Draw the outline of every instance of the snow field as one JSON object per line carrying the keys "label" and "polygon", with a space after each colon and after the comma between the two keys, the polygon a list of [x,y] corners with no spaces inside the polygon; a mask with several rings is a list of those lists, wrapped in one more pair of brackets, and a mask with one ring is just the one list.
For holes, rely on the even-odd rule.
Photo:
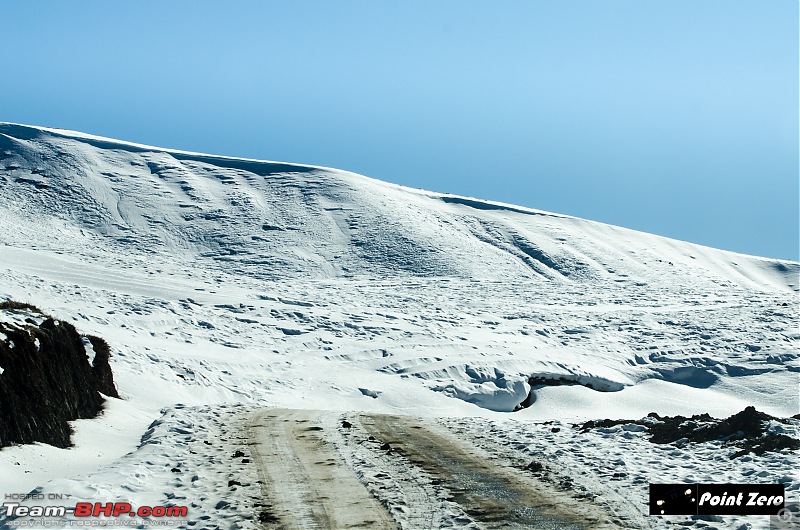
{"label": "snow field", "polygon": [[[0,492],[65,492],[80,500],[193,503],[194,512],[209,517],[195,527],[252,525],[257,492],[252,468],[230,459],[241,446],[244,417],[262,407],[327,410],[326,431],[344,460],[401,524],[411,528],[432,516],[443,527],[474,524],[420,471],[399,458],[381,458],[366,444],[351,444],[336,423],[366,412],[435,418],[488,453],[518,466],[545,459],[557,484],[569,477],[576,490],[635,524],[669,526],[669,522],[642,517],[647,481],[781,481],[797,496],[796,455],[774,454],[731,461],[718,446],[655,447],[625,427],[577,435],[568,422],[602,418],[640,418],[648,413],[728,416],[748,405],[778,417],[799,413],[800,330],[799,264],[731,253],[562,215],[486,201],[404,188],[339,170],[177,152],[62,131],[0,123],[0,298],[28,302],[88,333],[105,338],[112,347],[111,365],[122,400],[108,400],[102,417],[75,422],[74,448],[63,450],[37,444],[0,450]],[[750,519],[724,518],[720,521],[670,521],[682,525],[745,528]],[[530,386],[530,377],[568,382],[562,386]],[[508,411],[527,398],[530,407],[513,415]],[[155,419],[159,421],[143,444],[142,436]]]}

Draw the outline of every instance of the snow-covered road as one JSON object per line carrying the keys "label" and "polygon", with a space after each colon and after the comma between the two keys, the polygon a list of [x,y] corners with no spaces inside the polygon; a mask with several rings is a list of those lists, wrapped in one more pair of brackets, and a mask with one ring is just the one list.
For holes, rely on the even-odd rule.
{"label": "snow-covered road", "polygon": [[435,483],[445,490],[460,507],[483,528],[602,528],[611,526],[607,517],[589,503],[579,502],[520,471],[503,465],[489,455],[455,438],[433,422],[410,416],[382,415],[362,415],[361,422],[369,433],[388,447],[387,453],[401,456],[433,477]]}
{"label": "snow-covered road", "polygon": [[[256,518],[267,528],[543,528],[617,528],[620,522],[586,499],[580,499],[541,481],[530,473],[504,465],[494,456],[454,436],[435,421],[412,416],[377,414],[346,414],[321,411],[270,408],[254,414],[247,430],[264,498]],[[637,527],[632,521],[624,521],[628,528]]]}
{"label": "snow-covered road", "polygon": [[348,467],[344,463],[328,439],[327,432],[331,427],[330,415],[319,411],[280,409],[267,409],[254,415],[248,430],[252,445],[251,452],[257,466],[266,505],[261,508],[258,518],[267,528],[369,528],[378,530],[396,528],[396,524],[375,497],[371,496]]}

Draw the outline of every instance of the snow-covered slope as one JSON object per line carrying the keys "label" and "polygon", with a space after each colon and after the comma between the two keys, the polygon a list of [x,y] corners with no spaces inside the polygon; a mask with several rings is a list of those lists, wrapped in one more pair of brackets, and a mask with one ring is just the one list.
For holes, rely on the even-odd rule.
{"label": "snow-covered slope", "polygon": [[[123,402],[111,401],[105,422],[125,441],[95,457],[94,448],[80,454],[81,472],[135,448],[138,438],[162,406],[233,402],[287,407],[502,418],[523,401],[529,406],[514,418],[638,417],[649,412],[733,414],[749,404],[782,417],[798,413],[798,313],[799,263],[731,253],[577,218],[493,202],[406,188],[336,169],[172,151],[54,129],[0,123],[0,296],[23,300],[108,340],[114,351],[112,365]],[[60,460],[40,447],[37,463],[12,485],[37,485]],[[28,450],[0,452],[0,472]]]}
{"label": "snow-covered slope", "polygon": [[[265,359],[264,349],[285,355],[287,349],[364,369],[368,375],[414,376],[432,389],[498,410],[510,410],[528,394],[527,377],[561,377],[601,391],[617,391],[637,383],[682,385],[682,393],[728,391],[735,397],[754,390],[775,407],[790,411],[783,393],[796,351],[790,346],[798,337],[790,324],[798,287],[799,264],[730,253],[571,217],[485,201],[404,188],[343,171],[291,164],[246,160],[166,150],[58,130],[0,124],[0,239],[8,286],[18,284],[25,296],[48,309],[79,307],[92,326],[107,334],[128,329],[132,336],[205,342]],[[51,293],[70,283],[99,292],[79,301]],[[121,306],[91,316],[111,295]],[[20,272],[58,283],[39,288]],[[736,392],[731,378],[759,380]],[[549,390],[557,394],[586,393],[584,388],[564,387]],[[130,320],[130,312],[155,317]]]}
{"label": "snow-covered slope", "polygon": [[642,282],[660,286],[686,283],[687,276],[710,287],[733,284],[772,290],[797,289],[797,264],[732,254],[571,217],[502,204],[409,189],[338,170],[290,164],[235,159],[164,150],[66,132],[0,124],[0,155],[4,166],[2,204],[9,218],[4,224],[6,242],[28,247],[36,238],[24,228],[53,231],[47,242],[37,242],[37,247],[66,251],[79,241],[100,251],[123,255],[176,255],[209,269],[232,271],[258,279],[413,276],[428,278],[456,278],[600,284]]}

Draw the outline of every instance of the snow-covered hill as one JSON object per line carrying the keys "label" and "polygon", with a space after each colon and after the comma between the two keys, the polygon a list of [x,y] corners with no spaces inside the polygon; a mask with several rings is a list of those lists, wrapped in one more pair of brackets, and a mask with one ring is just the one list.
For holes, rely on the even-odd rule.
{"label": "snow-covered hill", "polygon": [[[798,414],[798,315],[799,263],[731,253],[577,218],[493,202],[406,188],[335,169],[198,154],[144,146],[55,129],[0,123],[0,296],[29,302],[87,332],[107,338],[114,352],[112,366],[123,401],[110,400],[106,418],[76,429],[77,448],[67,457],[51,448],[21,448],[0,452],[1,489],[36,486],[54,473],[67,477],[97,469],[137,446],[140,436],[162,407],[232,402],[265,406],[503,419],[640,417],[648,412],[729,415],[751,404],[778,417]],[[88,433],[102,428],[118,434],[119,442],[109,449]],[[28,464],[27,474],[11,473],[20,459]]]}
{"label": "snow-covered hill", "polygon": [[2,203],[7,215],[3,236],[7,244],[34,245],[32,230],[48,230],[52,237],[35,243],[38,248],[71,251],[79,240],[96,252],[138,256],[169,255],[214,271],[235,272],[257,279],[317,279],[363,277],[400,277],[485,279],[522,282],[538,280],[565,283],[617,284],[642,283],[662,287],[688,283],[724,288],[730,284],[774,290],[797,289],[797,264],[736,255],[575,218],[530,209],[400,187],[339,170],[291,164],[245,160],[164,150],[62,131],[0,124],[0,154],[4,168]]}

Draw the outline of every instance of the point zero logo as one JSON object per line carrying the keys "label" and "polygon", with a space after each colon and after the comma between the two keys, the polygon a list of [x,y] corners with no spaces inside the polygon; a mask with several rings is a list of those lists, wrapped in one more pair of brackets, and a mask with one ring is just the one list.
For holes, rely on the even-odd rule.
{"label": "point zero logo", "polygon": [[785,493],[783,484],[650,484],[650,515],[777,515],[784,507]]}

